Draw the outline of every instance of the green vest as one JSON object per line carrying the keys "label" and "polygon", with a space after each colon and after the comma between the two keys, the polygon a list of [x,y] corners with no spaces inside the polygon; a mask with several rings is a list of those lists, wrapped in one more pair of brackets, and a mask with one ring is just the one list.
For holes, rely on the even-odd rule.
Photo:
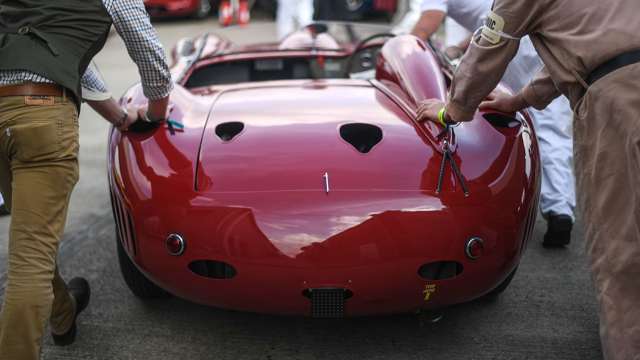
{"label": "green vest", "polygon": [[91,60],[103,47],[107,39],[112,22],[111,18],[104,6],[102,0],[0,0],[0,70],[24,70],[38,74],[73,92],[77,99],[81,100],[81,88],[80,81]]}

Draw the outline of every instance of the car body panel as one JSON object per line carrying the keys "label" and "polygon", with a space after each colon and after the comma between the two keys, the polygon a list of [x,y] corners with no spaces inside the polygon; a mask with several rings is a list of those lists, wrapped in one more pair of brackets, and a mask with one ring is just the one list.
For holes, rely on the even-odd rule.
{"label": "car body panel", "polygon": [[[457,126],[451,145],[470,192],[466,197],[459,180],[447,169],[441,193],[436,191],[443,150],[438,125],[415,122],[416,103],[424,97],[444,97],[447,83],[432,53],[414,37],[406,36],[387,42],[378,63],[376,80],[289,80],[239,84],[187,90],[178,85],[172,95],[171,118],[185,125],[179,132],[165,124],[146,134],[112,132],[110,138],[109,175],[114,205],[130,225],[118,227],[129,256],[149,279],[175,295],[200,303],[232,309],[279,314],[310,315],[310,300],[303,295],[311,288],[340,288],[353,295],[345,302],[347,316],[394,313],[437,308],[474,299],[494,289],[517,267],[537,214],[540,164],[535,134],[530,119],[524,115],[515,127],[495,127],[478,112],[474,121]],[[360,152],[340,136],[340,126],[351,123],[375,125],[382,130],[383,139],[366,153]],[[191,262],[208,259],[233,265],[238,274],[231,279],[206,278],[190,271]],[[456,261],[464,269],[458,276],[444,280],[427,280],[418,274],[420,266],[435,261]],[[229,142],[215,135],[219,124],[242,121],[244,130]],[[187,242],[184,254],[172,257],[165,248],[165,239],[172,233],[180,234]],[[466,240],[476,236],[485,240],[483,256],[473,261],[465,255]],[[139,85],[123,96],[122,103],[145,104]],[[201,61],[208,62],[230,56],[223,52]],[[263,56],[266,52],[252,53],[247,50],[245,57]]]}

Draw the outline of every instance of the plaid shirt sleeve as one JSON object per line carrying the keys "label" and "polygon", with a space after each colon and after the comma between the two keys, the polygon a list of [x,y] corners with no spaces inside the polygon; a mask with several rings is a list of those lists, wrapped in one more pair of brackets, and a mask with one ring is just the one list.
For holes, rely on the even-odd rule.
{"label": "plaid shirt sleeve", "polygon": [[92,62],[87,69],[81,80],[82,94],[83,100],[102,101],[107,100],[113,96],[108,89],[100,72],[96,65]]}
{"label": "plaid shirt sleeve", "polygon": [[147,98],[154,100],[166,97],[173,88],[173,84],[167,63],[163,47],[159,40],[156,32],[152,26],[142,0],[103,0],[105,6],[111,17],[116,30],[125,43],[128,53],[138,67],[144,93]]}

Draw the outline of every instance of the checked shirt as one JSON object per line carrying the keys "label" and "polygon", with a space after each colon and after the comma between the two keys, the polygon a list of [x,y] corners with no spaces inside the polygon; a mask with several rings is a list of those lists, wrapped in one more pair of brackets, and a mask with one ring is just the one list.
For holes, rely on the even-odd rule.
{"label": "checked shirt", "polygon": [[[169,94],[173,87],[170,71],[167,65],[163,47],[158,38],[157,34],[151,24],[142,0],[102,0],[105,8],[111,17],[115,29],[123,40],[130,56],[137,66],[141,77],[143,90],[146,97],[153,100],[165,97]],[[106,100],[111,96],[97,68],[92,64],[84,74],[81,81],[83,98],[90,100]],[[52,83],[54,82],[37,74],[16,69],[0,71],[0,86],[14,85],[26,82],[43,83]]]}

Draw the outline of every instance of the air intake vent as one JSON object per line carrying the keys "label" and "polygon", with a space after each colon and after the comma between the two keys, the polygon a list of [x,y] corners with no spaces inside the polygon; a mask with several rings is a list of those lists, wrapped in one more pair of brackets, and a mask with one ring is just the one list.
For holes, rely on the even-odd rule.
{"label": "air intake vent", "polygon": [[234,267],[226,263],[218,261],[204,260],[198,260],[190,263],[188,267],[194,273],[200,276],[209,278],[218,279],[231,279],[235,277],[237,273]]}
{"label": "air intake vent", "polygon": [[362,153],[367,153],[382,140],[383,136],[382,130],[378,126],[362,123],[353,123],[340,126],[340,136],[354,147],[358,151]]}
{"label": "air intake vent", "polygon": [[520,121],[510,116],[498,113],[488,113],[484,114],[484,118],[492,125],[495,127],[504,128],[514,128],[522,124]]}
{"label": "air intake vent", "polygon": [[227,142],[230,141],[243,131],[245,125],[241,122],[226,122],[216,126],[215,131],[216,135],[223,141]]}
{"label": "air intake vent", "polygon": [[426,280],[442,280],[451,279],[461,274],[463,270],[462,264],[454,261],[439,261],[422,265],[418,270],[418,275]]}
{"label": "air intake vent", "polygon": [[345,301],[353,295],[349,290],[338,288],[317,288],[315,289],[309,289],[304,292],[303,295],[311,300],[311,316],[315,318],[323,318],[328,319],[343,318],[345,314]]}

